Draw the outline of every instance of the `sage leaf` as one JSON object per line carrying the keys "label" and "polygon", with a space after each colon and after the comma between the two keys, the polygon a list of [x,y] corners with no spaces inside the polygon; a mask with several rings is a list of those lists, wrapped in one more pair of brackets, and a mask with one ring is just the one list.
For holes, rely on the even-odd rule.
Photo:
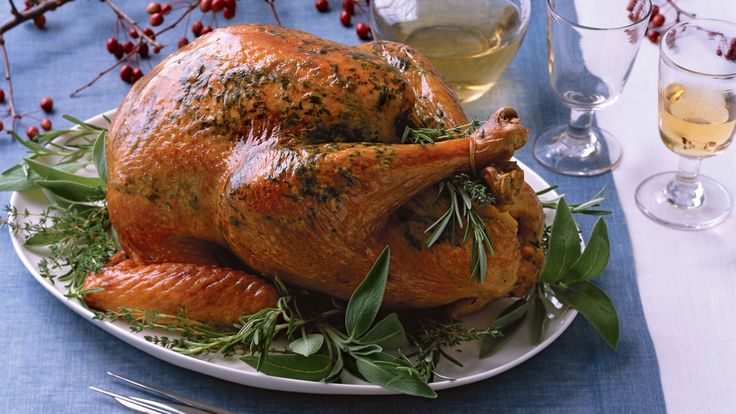
{"label": "sage leaf", "polygon": [[357,369],[368,382],[399,393],[428,398],[436,398],[437,394],[421,379],[412,366],[405,361],[385,353],[380,353],[367,356],[356,358]]}
{"label": "sage leaf", "polygon": [[563,281],[568,282],[583,280],[589,280],[599,275],[606,267],[608,263],[610,254],[610,244],[608,236],[607,227],[603,220],[599,219],[595,225],[585,249],[581,255],[562,279]]}
{"label": "sage leaf", "polygon": [[332,382],[337,381],[340,377],[344,367],[343,358],[342,352],[339,350],[335,350],[336,354],[335,360],[332,366],[332,369],[324,379],[325,382]]}
{"label": "sage leaf", "polygon": [[343,344],[343,349],[351,355],[355,357],[362,356],[379,353],[383,351],[382,347],[376,344],[366,344],[352,343]]}
{"label": "sage leaf", "polygon": [[60,232],[45,231],[37,233],[30,237],[25,240],[24,245],[29,246],[39,246],[46,245],[58,242],[64,238],[64,233]]}
{"label": "sage leaf", "polygon": [[324,339],[323,335],[319,334],[309,334],[291,342],[288,346],[290,350],[297,354],[307,357],[319,351],[324,343]]}
{"label": "sage leaf", "polygon": [[499,330],[501,334],[500,336],[492,335],[486,335],[482,338],[480,343],[479,358],[486,358],[494,354],[500,347],[504,343],[510,338],[512,334],[516,332],[521,325],[528,310],[529,304],[526,300],[521,299],[514,302],[506,308],[500,313],[498,318],[491,323],[491,328],[495,328]]}
{"label": "sage leaf", "polygon": [[98,175],[100,179],[106,186],[108,178],[107,175],[106,148],[106,138],[107,134],[105,130],[100,131],[95,141],[93,148],[93,160],[97,170]]}
{"label": "sage leaf", "polygon": [[581,253],[580,240],[577,227],[570,210],[563,197],[558,203],[555,217],[553,222],[549,245],[549,251],[541,275],[541,279],[547,283],[553,283],[562,279],[562,278],[579,257]]}
{"label": "sage leaf", "polygon": [[[321,354],[314,354],[308,357],[294,354],[286,354],[280,355],[274,354],[270,354],[266,360],[260,363],[260,367],[259,371],[268,375],[310,381],[319,381],[326,377],[330,372],[332,361],[328,356]],[[259,364],[259,356],[244,356],[239,359],[255,369]]]}
{"label": "sage leaf", "polygon": [[375,344],[379,345],[386,350],[395,350],[408,347],[409,343],[403,326],[400,321],[396,313],[391,313],[379,322],[364,335],[360,338],[360,342],[370,344]]}
{"label": "sage leaf", "polygon": [[105,199],[105,191],[98,187],[92,187],[76,182],[60,180],[38,180],[36,183],[40,186],[49,190],[63,198],[71,201],[80,202],[85,202],[101,200]]}
{"label": "sage leaf", "polygon": [[611,348],[616,349],[620,334],[620,328],[618,316],[615,308],[609,297],[599,288],[590,281],[582,281],[571,285],[556,284],[551,286],[558,299],[563,303],[575,309],[583,315],[593,326]]}
{"label": "sage leaf", "polygon": [[547,323],[548,320],[546,310],[544,304],[540,295],[536,295],[533,299],[530,305],[528,314],[529,320],[529,337],[532,344],[537,345],[542,341]]}
{"label": "sage leaf", "polygon": [[27,174],[24,170],[22,164],[17,164],[0,174],[0,191],[26,191],[37,187],[35,181],[39,178],[37,174]]}
{"label": "sage leaf", "polygon": [[345,324],[348,335],[352,338],[357,338],[364,334],[370,327],[374,321],[381,305],[388,276],[388,271],[390,259],[390,249],[387,245],[376,260],[364,279],[352,294],[346,309]]}
{"label": "sage leaf", "polygon": [[25,161],[29,168],[45,180],[56,181],[62,181],[75,183],[89,187],[101,187],[102,183],[99,178],[87,177],[72,174],[36,161],[32,159],[26,158]]}

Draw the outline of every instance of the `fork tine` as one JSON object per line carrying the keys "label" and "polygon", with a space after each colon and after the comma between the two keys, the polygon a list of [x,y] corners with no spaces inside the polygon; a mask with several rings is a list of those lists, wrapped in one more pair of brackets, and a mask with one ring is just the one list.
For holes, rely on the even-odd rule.
{"label": "fork tine", "polygon": [[92,386],[90,386],[89,389],[102,394],[112,397],[117,402],[125,407],[140,413],[153,414],[177,414],[177,413],[152,406],[142,401],[137,401],[131,398]]}
{"label": "fork tine", "polygon": [[215,414],[234,414],[232,412],[210,406],[201,402],[185,397],[179,394],[162,390],[145,383],[132,380],[108,371],[107,374],[134,387],[139,388],[151,394],[158,395],[183,404],[192,407]]}

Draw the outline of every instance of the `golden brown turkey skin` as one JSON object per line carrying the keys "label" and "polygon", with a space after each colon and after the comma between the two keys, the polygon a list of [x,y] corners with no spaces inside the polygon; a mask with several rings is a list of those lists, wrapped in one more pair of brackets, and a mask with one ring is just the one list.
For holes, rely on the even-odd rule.
{"label": "golden brown turkey skin", "polygon": [[[427,60],[408,47],[385,42],[352,48],[294,30],[258,25],[243,25],[217,30],[170,56],[133,87],[112,122],[107,149],[110,217],[127,254],[138,263],[167,263],[218,264],[222,250],[232,252],[247,268],[267,276],[277,274],[290,283],[347,299],[385,245],[390,245],[393,253],[384,304],[394,307],[429,307],[455,303],[470,311],[536,279],[541,263],[534,260],[544,219],[536,198],[510,196],[502,205],[478,208],[491,236],[496,254],[489,258],[485,283],[468,283],[470,243],[458,247],[445,240],[427,249],[424,229],[443,213],[447,200],[432,203],[438,182],[457,173],[507,163],[514,151],[526,143],[527,134],[514,110],[501,108],[469,138],[444,141],[431,145],[399,144],[405,126],[453,126],[468,122],[455,96]],[[531,191],[517,176],[515,194]]]}
{"label": "golden brown turkey skin", "polygon": [[91,308],[101,310],[115,310],[126,308],[145,310],[156,310],[164,314],[177,315],[181,308],[186,310],[187,317],[194,320],[206,321],[216,325],[230,325],[236,322],[243,313],[254,313],[266,307],[275,307],[278,296],[273,286],[269,283],[243,272],[211,265],[199,265],[175,263],[140,265],[129,259],[102,269],[96,273],[88,275],[85,281],[84,289],[102,288],[102,291],[85,295],[85,301]]}

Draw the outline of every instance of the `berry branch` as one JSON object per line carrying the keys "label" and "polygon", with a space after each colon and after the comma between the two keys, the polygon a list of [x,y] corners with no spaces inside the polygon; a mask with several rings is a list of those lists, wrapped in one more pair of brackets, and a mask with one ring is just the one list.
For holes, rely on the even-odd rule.
{"label": "berry branch", "polygon": [[131,18],[111,0],[103,0],[115,13],[119,18],[124,20],[128,22],[132,29],[141,37],[146,41],[155,47],[161,47],[163,46],[156,42],[154,38],[148,36],[148,35],[145,31],[141,29],[137,22]]}
{"label": "berry branch", "polygon": [[[119,75],[122,81],[132,84],[144,76],[141,66],[142,59],[148,59],[151,51],[156,54],[166,47],[156,38],[177,27],[185,20],[188,27],[191,15],[198,7],[203,17],[191,24],[191,31],[195,38],[203,36],[217,28],[217,16],[220,12],[226,21],[236,16],[237,0],[170,0],[166,3],[151,2],[144,8],[149,15],[147,25],[138,22],[113,0],[100,0],[106,3],[115,16],[113,36],[107,39],[105,46],[108,52],[115,57],[115,61],[103,69],[87,82],[71,92],[70,97],[76,97],[83,91],[92,86],[101,78],[120,67]],[[7,48],[3,34],[24,22],[31,21],[38,29],[44,29],[46,22],[45,13],[53,11],[59,7],[75,0],[24,0],[24,8],[20,11],[13,0],[8,0],[12,17],[0,25],[0,57],[3,62],[7,95],[4,89],[0,88],[0,104],[7,104],[7,109],[0,114],[0,131],[6,129],[2,122],[6,117],[10,120],[7,130],[10,134],[25,117],[39,122],[39,126],[29,126],[26,130],[26,135],[31,139],[39,133],[39,127],[48,130],[52,127],[49,118],[38,119],[32,114],[40,110],[21,113],[16,106],[11,68]],[[269,7],[277,24],[282,25],[274,0],[264,0]],[[52,112],[53,100],[49,97],[43,97],[40,106],[44,112]],[[189,43],[189,39],[185,35],[175,44],[180,48]],[[170,24],[162,27],[169,14],[179,14]],[[209,25],[205,25],[201,22],[206,16],[210,16]]]}

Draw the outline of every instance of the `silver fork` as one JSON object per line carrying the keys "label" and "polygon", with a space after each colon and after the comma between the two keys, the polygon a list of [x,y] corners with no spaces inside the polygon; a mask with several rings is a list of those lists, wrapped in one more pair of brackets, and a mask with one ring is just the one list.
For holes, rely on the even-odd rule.
{"label": "silver fork", "polygon": [[153,414],[233,414],[231,412],[217,408],[172,392],[165,391],[144,383],[132,380],[110,372],[106,373],[130,386],[140,389],[148,393],[163,397],[177,403],[167,403],[130,396],[126,396],[118,394],[95,387],[89,386],[91,390],[110,396],[118,403],[138,413]]}

